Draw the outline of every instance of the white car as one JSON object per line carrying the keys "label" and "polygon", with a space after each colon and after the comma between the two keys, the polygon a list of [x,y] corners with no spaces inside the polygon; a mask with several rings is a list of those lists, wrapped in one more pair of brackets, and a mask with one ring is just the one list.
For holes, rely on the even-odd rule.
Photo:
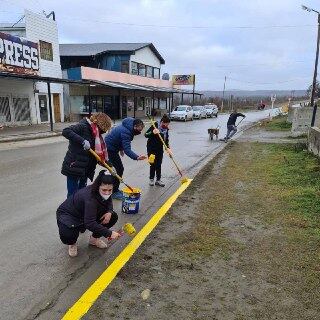
{"label": "white car", "polygon": [[206,110],[207,116],[207,117],[211,117],[212,118],[213,116],[217,117],[218,115],[218,107],[214,104],[209,104],[211,105],[206,105],[204,106]]}
{"label": "white car", "polygon": [[193,113],[194,119],[198,119],[207,118],[207,114],[206,110],[204,106],[193,106]]}
{"label": "white car", "polygon": [[171,112],[170,116],[171,120],[181,120],[185,121],[189,120],[193,120],[193,110],[191,106],[187,105],[180,105],[176,107],[173,112]]}

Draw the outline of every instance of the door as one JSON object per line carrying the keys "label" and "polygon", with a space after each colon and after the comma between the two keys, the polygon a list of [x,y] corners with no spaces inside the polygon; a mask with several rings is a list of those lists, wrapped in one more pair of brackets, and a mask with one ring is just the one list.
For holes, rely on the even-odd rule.
{"label": "door", "polygon": [[39,95],[38,97],[39,103],[40,121],[41,122],[47,122],[49,121],[48,108],[47,96],[45,95]]}
{"label": "door", "polygon": [[54,113],[55,122],[61,122],[61,118],[60,105],[60,94],[58,94],[54,93],[53,96]]}
{"label": "door", "polygon": [[148,116],[146,115],[151,115],[151,106],[152,102],[151,98],[147,97],[145,99],[145,115]]}

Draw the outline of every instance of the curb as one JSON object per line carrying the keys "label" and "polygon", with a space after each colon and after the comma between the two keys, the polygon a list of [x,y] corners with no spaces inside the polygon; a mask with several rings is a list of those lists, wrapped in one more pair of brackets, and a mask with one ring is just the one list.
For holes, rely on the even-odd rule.
{"label": "curb", "polygon": [[13,142],[24,141],[29,140],[27,141],[33,140],[49,138],[61,136],[63,134],[60,132],[46,132],[48,133],[38,134],[40,133],[30,134],[26,134],[15,136],[10,136],[6,138],[0,138],[0,144],[3,143]]}

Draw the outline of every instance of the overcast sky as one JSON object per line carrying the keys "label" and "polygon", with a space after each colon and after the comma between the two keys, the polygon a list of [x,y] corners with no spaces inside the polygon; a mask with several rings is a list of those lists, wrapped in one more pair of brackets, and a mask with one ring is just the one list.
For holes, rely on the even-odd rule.
{"label": "overcast sky", "polygon": [[48,13],[54,9],[58,23],[60,43],[123,42],[152,42],[166,61],[161,71],[171,74],[181,74],[196,73],[197,90],[222,90],[225,75],[227,79],[227,88],[252,90],[261,89],[305,89],[312,81],[316,42],[317,26],[317,14],[301,10],[301,3],[320,11],[320,0],[314,0],[240,0],[117,0],[0,0],[0,22],[12,22],[18,19],[25,7],[37,13],[44,10]]}

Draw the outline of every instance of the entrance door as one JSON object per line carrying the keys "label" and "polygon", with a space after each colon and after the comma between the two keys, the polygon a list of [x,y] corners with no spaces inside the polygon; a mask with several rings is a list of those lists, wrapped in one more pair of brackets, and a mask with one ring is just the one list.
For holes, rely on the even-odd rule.
{"label": "entrance door", "polygon": [[151,98],[147,97],[145,99],[145,115],[150,115],[151,113],[151,107],[152,103],[150,102],[152,102]]}
{"label": "entrance door", "polygon": [[60,105],[60,95],[55,93],[53,94],[53,98],[54,112],[55,122],[61,122],[61,118]]}
{"label": "entrance door", "polygon": [[48,109],[47,96],[45,95],[40,95],[38,96],[39,102],[40,120],[40,122],[47,122],[49,121],[48,114]]}

